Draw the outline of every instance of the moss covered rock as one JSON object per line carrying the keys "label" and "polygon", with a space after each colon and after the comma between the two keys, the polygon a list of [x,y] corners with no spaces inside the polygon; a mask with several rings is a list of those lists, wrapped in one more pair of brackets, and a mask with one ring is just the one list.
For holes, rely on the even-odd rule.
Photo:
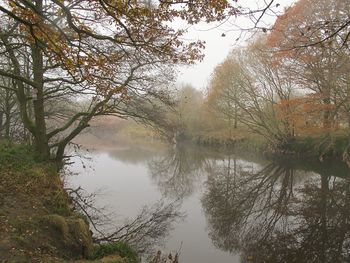
{"label": "moss covered rock", "polygon": [[60,215],[50,215],[43,218],[43,223],[52,230],[52,234],[55,235],[56,245],[61,248],[66,252],[68,257],[78,257],[87,258],[92,254],[93,248],[92,236],[88,225],[82,218],[72,217],[64,217]]}

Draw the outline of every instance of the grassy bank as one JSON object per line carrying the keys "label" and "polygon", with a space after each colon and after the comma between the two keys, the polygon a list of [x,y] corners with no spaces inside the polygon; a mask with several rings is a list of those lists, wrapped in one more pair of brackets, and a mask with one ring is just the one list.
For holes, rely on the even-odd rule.
{"label": "grassy bank", "polygon": [[78,213],[74,212],[70,198],[65,191],[55,165],[39,162],[34,151],[29,146],[15,145],[8,143],[0,143],[0,231],[1,235],[0,244],[0,262],[84,262],[88,259],[97,262],[121,262],[138,263],[137,255],[127,245],[120,243],[97,246],[93,244],[91,234],[87,220]]}
{"label": "grassy bank", "polygon": [[222,149],[222,148],[231,149],[243,148],[245,151],[258,152],[265,152],[268,147],[267,141],[262,137],[252,133],[248,130],[244,129],[238,129],[231,132],[227,130],[218,130],[214,132],[209,132],[205,131],[190,137],[192,142],[199,145],[206,146],[213,148]]}
{"label": "grassy bank", "polygon": [[317,158],[321,160],[326,159],[332,159],[343,160],[345,152],[349,151],[349,140],[347,136],[343,134],[337,134],[318,136],[303,136],[295,137],[294,140],[289,143],[282,146],[270,145],[266,139],[258,135],[247,132],[238,131],[238,134],[233,133],[232,137],[227,136],[223,136],[219,133],[215,133],[203,135],[192,138],[192,141],[197,144],[217,148],[233,148],[256,152],[271,155],[290,155],[296,158]]}

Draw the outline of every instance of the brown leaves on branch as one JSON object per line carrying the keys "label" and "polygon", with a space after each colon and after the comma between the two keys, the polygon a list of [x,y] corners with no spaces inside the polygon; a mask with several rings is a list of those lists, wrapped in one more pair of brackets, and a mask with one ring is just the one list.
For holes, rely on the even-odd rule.
{"label": "brown leaves on branch", "polygon": [[304,0],[299,0],[285,11],[285,13],[277,18],[268,42],[269,45],[284,50],[296,49],[317,46],[334,46],[340,48],[348,45],[348,43],[350,32],[350,14],[349,10],[350,4],[348,0],[333,0],[329,1],[325,0],[318,1]]}
{"label": "brown leaves on branch", "polygon": [[204,19],[208,21],[221,20],[235,12],[236,8],[232,6],[226,1],[213,1],[208,4],[204,1],[188,2],[162,2],[157,5],[151,3],[147,4],[143,1],[73,1],[67,2],[55,0],[38,9],[32,1],[11,1],[2,10],[9,14],[9,18],[20,23],[21,32],[29,43],[39,45],[52,62],[57,63],[76,79],[93,81],[91,76],[110,76],[117,69],[130,62],[137,51],[137,54],[147,60],[143,63],[192,63],[203,58],[201,51],[205,44],[200,41],[188,43],[183,42],[180,38],[185,33],[184,29],[175,30],[169,25],[175,18],[180,18],[190,23],[196,23]]}
{"label": "brown leaves on branch", "polygon": [[[162,1],[158,2],[150,0],[72,0],[68,1],[56,0],[47,1],[39,0],[0,0],[0,20],[5,26],[0,29],[0,59],[6,57],[12,64],[5,69],[0,68],[0,75],[13,80],[20,89],[16,94],[20,102],[24,126],[30,131],[34,138],[38,149],[46,157],[56,150],[56,159],[61,159],[66,145],[85,128],[93,117],[99,115],[109,115],[128,116],[129,101],[139,98],[150,99],[148,90],[158,85],[162,87],[172,79],[174,64],[191,64],[203,58],[204,41],[187,41],[182,38],[187,30],[183,28],[176,28],[176,21],[183,20],[188,24],[194,24],[203,21],[221,21],[232,15],[239,13],[236,3],[225,0],[213,1]],[[45,108],[55,99],[62,99],[70,103],[82,97],[89,98],[88,105],[82,112],[78,112],[53,125],[48,131]],[[36,102],[35,117],[30,116],[32,101]],[[60,115],[59,111],[54,114]]]}
{"label": "brown leaves on branch", "polygon": [[336,106],[332,104],[322,104],[322,96],[315,94],[311,95],[307,95],[302,97],[297,97],[286,100],[282,100],[277,103],[275,107],[277,114],[277,119],[285,121],[292,125],[296,135],[321,135],[330,132],[338,127],[338,123],[333,123],[329,127],[325,127],[323,121],[323,115],[325,111],[330,111],[334,110]]}

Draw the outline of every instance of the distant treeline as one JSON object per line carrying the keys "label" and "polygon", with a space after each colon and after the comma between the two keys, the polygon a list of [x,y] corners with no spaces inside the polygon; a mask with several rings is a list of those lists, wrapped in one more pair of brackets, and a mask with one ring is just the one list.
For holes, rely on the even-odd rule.
{"label": "distant treeline", "polygon": [[313,2],[302,0],[286,10],[284,15],[278,18],[272,30],[255,37],[246,48],[234,48],[224,61],[215,68],[205,92],[200,92],[188,85],[183,86],[173,97],[177,103],[161,114],[167,121],[158,124],[172,136],[179,138],[190,138],[201,143],[228,144],[246,138],[256,141],[265,141],[267,146],[274,151],[292,153],[316,153],[321,159],[330,155],[340,157],[347,161],[349,160],[350,123],[350,53],[347,41],[349,33],[345,30],[331,38],[327,38],[328,25],[322,23],[323,31],[309,26],[320,17],[329,21],[349,15],[349,1],[321,1]]}

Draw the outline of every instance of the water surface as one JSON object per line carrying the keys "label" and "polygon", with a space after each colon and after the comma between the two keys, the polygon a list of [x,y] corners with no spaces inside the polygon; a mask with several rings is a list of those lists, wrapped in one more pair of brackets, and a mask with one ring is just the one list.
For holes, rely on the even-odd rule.
{"label": "water surface", "polygon": [[186,263],[210,263],[215,262],[228,263],[253,262],[350,262],[350,185],[347,168],[341,163],[302,162],[286,158],[278,160],[245,153],[212,151],[206,148],[183,145],[179,145],[168,150],[159,151],[130,147],[107,151],[92,152],[90,161],[84,161],[85,169],[78,159],[70,168],[79,174],[70,178],[68,183],[73,187],[81,186],[90,193],[102,188],[105,194],[97,199],[98,205],[107,206],[110,211],[114,212],[116,221],[136,216],[144,205],[151,205],[159,200],[166,202],[181,200],[181,211],[185,213],[184,219],[175,222],[163,243],[163,250],[168,252],[180,249],[180,261]]}

